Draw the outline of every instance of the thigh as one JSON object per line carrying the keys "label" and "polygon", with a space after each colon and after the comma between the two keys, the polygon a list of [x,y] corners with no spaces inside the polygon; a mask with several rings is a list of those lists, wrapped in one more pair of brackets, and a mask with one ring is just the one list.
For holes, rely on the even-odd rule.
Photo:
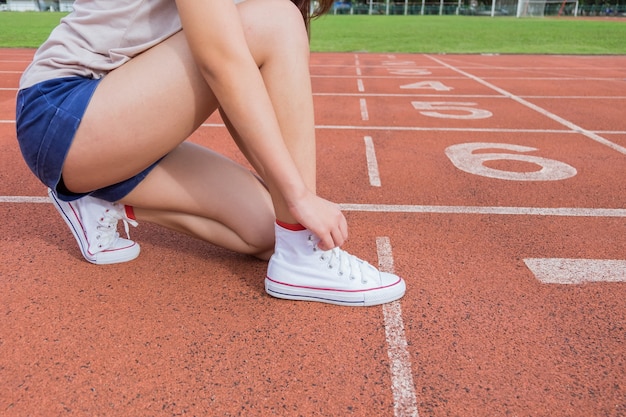
{"label": "thigh", "polygon": [[139,173],[180,144],[217,108],[218,104],[214,96],[198,70],[189,50],[183,32],[179,33],[140,55],[107,75],[101,82],[93,96],[77,131],[63,168],[63,179],[68,189],[75,192],[89,191],[122,181]]}
{"label": "thigh", "polygon": [[[220,105],[198,68],[190,51],[184,32],[182,31],[133,59],[104,77],[93,96],[77,131],[63,167],[63,179],[66,187],[73,192],[87,192],[121,182],[143,171],[175,148],[192,134]],[[259,66],[263,65],[270,42],[263,34],[276,35],[276,28],[281,28],[281,11],[291,10],[293,4],[287,0],[248,0],[238,5],[250,52]]]}

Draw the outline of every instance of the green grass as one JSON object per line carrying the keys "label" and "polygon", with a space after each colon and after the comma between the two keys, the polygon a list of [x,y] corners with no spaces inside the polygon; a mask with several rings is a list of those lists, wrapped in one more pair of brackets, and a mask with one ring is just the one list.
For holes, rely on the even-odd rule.
{"label": "green grass", "polygon": [[0,12],[0,43],[0,47],[37,47],[46,39],[52,29],[58,24],[60,20],[67,13],[49,12]]}
{"label": "green grass", "polygon": [[[427,53],[493,53],[538,54],[626,54],[626,19],[610,18],[602,20],[546,18],[532,18],[457,16],[401,16],[329,15],[313,21],[311,31],[311,50],[318,52],[349,52],[353,51]],[[38,47],[65,13],[11,12],[0,12],[0,47]]]}
{"label": "green grass", "polygon": [[345,52],[352,51],[430,53],[483,53],[552,54],[626,54],[626,21],[618,18],[599,21],[583,19],[533,18],[458,16],[395,16],[327,15],[313,22],[311,47],[313,51]]}

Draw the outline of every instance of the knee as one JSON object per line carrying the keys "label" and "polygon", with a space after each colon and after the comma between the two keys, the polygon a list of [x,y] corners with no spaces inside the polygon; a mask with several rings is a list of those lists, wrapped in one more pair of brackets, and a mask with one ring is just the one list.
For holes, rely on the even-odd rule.
{"label": "knee", "polygon": [[285,49],[295,48],[308,50],[308,35],[303,16],[297,6],[289,0],[247,0],[239,4],[239,9],[247,39],[253,50],[255,46],[274,47]]}

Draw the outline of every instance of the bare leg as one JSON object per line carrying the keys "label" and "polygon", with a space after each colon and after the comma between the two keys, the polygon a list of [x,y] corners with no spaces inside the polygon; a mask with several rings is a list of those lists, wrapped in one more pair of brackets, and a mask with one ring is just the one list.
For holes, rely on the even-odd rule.
{"label": "bare leg", "polygon": [[[183,33],[179,33],[109,74],[102,82],[92,99],[68,156],[63,173],[66,186],[74,192],[87,191],[120,181],[139,172],[163,155],[170,153],[123,202],[136,206],[138,219],[149,220],[224,246],[248,253],[266,254],[273,243],[273,221],[275,217],[266,192],[251,174],[225,163],[218,169],[211,169],[215,156],[179,145],[219,106],[216,99],[198,70],[189,50]],[[239,6],[250,48],[260,68],[274,104],[287,144],[310,189],[315,190],[315,148],[312,101],[308,68],[308,40],[299,14],[288,1],[269,0],[275,7],[268,7],[268,1],[249,0]],[[292,220],[284,203],[274,194],[274,209],[284,221]],[[249,191],[238,189],[243,182]],[[231,198],[227,200],[222,197],[230,192]]]}
{"label": "bare leg", "polygon": [[274,230],[273,225],[275,218],[270,197],[264,185],[245,168],[201,146],[187,142],[180,145],[165,158],[136,189],[123,199],[123,203],[134,206],[137,219],[155,223],[241,253],[251,254],[263,259],[268,259],[274,244]]}
{"label": "bare leg", "polygon": [[[405,292],[405,282],[395,275],[382,272],[338,248],[346,237],[345,219],[336,206],[314,195],[316,171],[312,96],[308,66],[308,40],[299,11],[288,0],[248,0],[238,6],[249,48],[258,66],[278,121],[281,135],[294,163],[287,160],[290,175],[298,168],[306,191],[289,206],[278,190],[285,179],[267,175],[252,149],[261,150],[265,160],[268,148],[247,140],[253,135],[255,126],[236,124],[248,135],[239,135],[225,117],[226,122],[241,150],[267,182],[269,193],[252,174],[207,150],[183,142],[218,106],[218,102],[196,66],[183,33],[174,36],[109,74],[96,91],[70,151],[63,173],[66,186],[73,191],[86,191],[114,183],[137,173],[163,156],[167,155],[151,173],[122,201],[136,207],[140,217],[236,250],[266,258],[275,239],[275,251],[269,261],[265,284],[266,291],[276,297],[298,300],[318,301],[346,305],[375,305],[399,299]],[[241,120],[242,108],[223,98],[233,116]],[[273,136],[267,139],[273,147],[282,144]],[[292,224],[299,217],[306,228]],[[315,230],[326,235],[325,244]],[[284,148],[280,145],[281,157],[284,163]],[[297,188],[301,190],[302,181],[298,178]]]}

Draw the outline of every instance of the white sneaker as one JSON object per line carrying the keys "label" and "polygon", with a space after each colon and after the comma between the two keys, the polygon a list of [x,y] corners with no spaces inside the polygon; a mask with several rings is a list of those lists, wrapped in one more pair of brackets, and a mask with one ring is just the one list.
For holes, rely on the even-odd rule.
{"label": "white sneaker", "polygon": [[140,246],[132,240],[121,238],[117,230],[118,220],[123,220],[127,236],[129,238],[128,223],[136,227],[138,222],[128,217],[123,206],[92,197],[86,196],[71,202],[61,201],[50,188],[48,194],[51,201],[63,218],[74,236],[85,259],[93,264],[109,264],[126,262],[134,259],[140,254]]}
{"label": "white sneaker", "polygon": [[327,251],[320,250],[317,246],[319,239],[308,230],[294,231],[286,229],[277,224],[275,251],[269,262],[265,286],[266,292],[274,297],[293,300],[305,300],[352,306],[368,306],[382,304],[399,299],[404,295],[406,286],[404,281],[396,275],[380,271],[366,262],[338,248]]}

